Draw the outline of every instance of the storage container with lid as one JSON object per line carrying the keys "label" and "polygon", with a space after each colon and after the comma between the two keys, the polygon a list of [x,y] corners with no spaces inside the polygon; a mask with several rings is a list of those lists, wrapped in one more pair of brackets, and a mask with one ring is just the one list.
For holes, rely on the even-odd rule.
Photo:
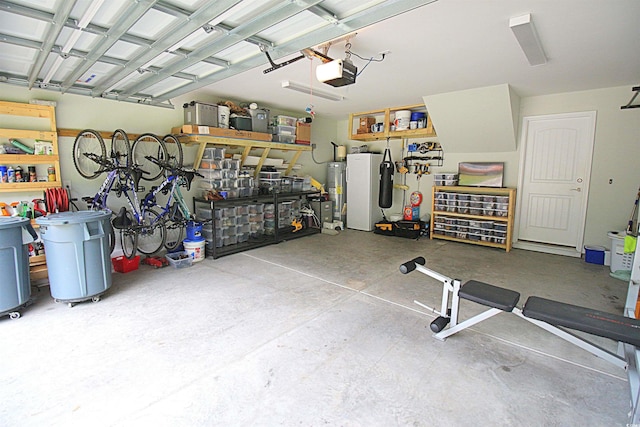
{"label": "storage container with lid", "polygon": [[273,117],[272,125],[277,126],[295,126],[296,124],[297,119],[294,117],[282,115],[277,115]]}

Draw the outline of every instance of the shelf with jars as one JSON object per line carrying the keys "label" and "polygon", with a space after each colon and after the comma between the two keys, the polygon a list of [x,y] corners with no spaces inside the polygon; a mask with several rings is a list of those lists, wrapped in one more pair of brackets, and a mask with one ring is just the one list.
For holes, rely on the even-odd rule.
{"label": "shelf with jars", "polygon": [[349,135],[352,140],[370,141],[386,139],[395,139],[416,138],[433,137],[437,136],[430,117],[424,104],[416,104],[404,106],[396,107],[353,113],[349,114]]}
{"label": "shelf with jars", "polygon": [[53,106],[0,101],[0,142],[8,147],[21,146],[20,154],[0,154],[0,192],[22,192],[35,191],[61,187],[59,154],[58,149],[58,137],[56,129],[55,111]]}

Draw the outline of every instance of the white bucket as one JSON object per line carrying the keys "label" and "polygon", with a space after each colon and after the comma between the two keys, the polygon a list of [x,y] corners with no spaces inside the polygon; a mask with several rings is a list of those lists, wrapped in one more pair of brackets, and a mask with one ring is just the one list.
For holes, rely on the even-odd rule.
{"label": "white bucket", "polygon": [[185,252],[193,258],[193,262],[203,261],[205,257],[205,241],[203,238],[202,240],[196,241],[184,240],[183,244]]}
{"label": "white bucket", "polygon": [[410,110],[399,110],[395,112],[395,120],[394,122],[396,130],[405,130],[409,129],[410,124],[411,112]]}

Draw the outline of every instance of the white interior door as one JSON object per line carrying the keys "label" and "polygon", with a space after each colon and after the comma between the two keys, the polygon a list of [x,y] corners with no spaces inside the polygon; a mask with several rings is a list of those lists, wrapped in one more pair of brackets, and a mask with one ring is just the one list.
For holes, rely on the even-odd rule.
{"label": "white interior door", "polygon": [[522,152],[518,212],[518,240],[515,246],[527,248],[527,243],[543,246],[533,249],[556,253],[571,252],[566,254],[579,255],[582,249],[595,129],[595,112],[586,112],[546,116],[525,117],[523,121],[522,138],[523,147]]}

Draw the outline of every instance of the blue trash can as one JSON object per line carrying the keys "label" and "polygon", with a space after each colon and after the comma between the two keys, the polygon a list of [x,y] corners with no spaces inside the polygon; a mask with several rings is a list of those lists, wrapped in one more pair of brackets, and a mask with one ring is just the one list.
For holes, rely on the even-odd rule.
{"label": "blue trash can", "polygon": [[31,294],[28,253],[28,248],[23,241],[23,229],[30,226],[30,219],[21,217],[0,217],[0,270],[1,274],[0,283],[0,315],[9,314],[11,318],[20,318],[20,312],[16,309],[26,306],[30,299]]}
{"label": "blue trash can", "polygon": [[67,302],[71,306],[76,302],[85,301],[91,299],[95,302],[99,301],[101,295],[109,289],[112,283],[109,239],[111,210],[94,211],[65,212],[37,218],[36,222],[40,227],[40,233],[45,246],[51,295],[56,301]]}

